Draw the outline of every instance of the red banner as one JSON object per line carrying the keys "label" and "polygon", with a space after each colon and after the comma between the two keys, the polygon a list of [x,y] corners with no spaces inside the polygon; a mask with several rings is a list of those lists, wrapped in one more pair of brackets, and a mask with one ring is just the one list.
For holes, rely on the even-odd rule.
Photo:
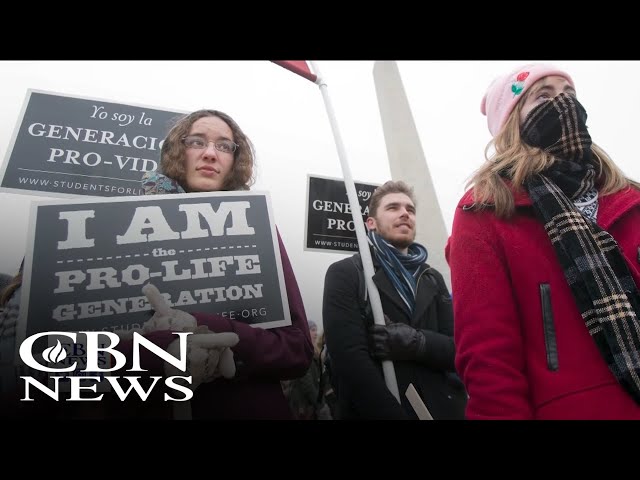
{"label": "red banner", "polygon": [[310,81],[316,83],[317,75],[313,74],[308,66],[306,61],[299,61],[291,60],[287,61],[271,61],[301,76]]}

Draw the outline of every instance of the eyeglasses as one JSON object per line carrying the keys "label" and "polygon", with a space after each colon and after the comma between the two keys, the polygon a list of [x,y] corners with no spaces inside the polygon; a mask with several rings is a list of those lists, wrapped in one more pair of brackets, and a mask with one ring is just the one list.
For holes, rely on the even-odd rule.
{"label": "eyeglasses", "polygon": [[225,153],[234,153],[238,146],[235,142],[229,140],[209,141],[199,136],[186,136],[181,138],[183,142],[187,148],[197,149],[201,150],[207,148],[209,143],[213,143],[216,150]]}

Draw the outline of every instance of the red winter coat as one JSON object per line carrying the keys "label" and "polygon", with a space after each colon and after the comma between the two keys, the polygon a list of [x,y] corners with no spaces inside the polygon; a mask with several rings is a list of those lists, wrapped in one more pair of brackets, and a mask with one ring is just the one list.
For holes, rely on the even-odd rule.
{"label": "red winter coat", "polygon": [[[456,367],[470,395],[465,416],[470,419],[640,419],[640,407],[615,379],[591,337],[580,314],[552,245],[541,223],[535,216],[530,198],[524,193],[515,195],[516,213],[510,220],[499,220],[491,209],[476,211],[468,209],[474,201],[470,192],[466,192],[456,208],[452,232],[445,251],[451,270],[455,325]],[[617,240],[636,283],[640,287],[640,190],[629,189],[599,198],[598,224]]]}

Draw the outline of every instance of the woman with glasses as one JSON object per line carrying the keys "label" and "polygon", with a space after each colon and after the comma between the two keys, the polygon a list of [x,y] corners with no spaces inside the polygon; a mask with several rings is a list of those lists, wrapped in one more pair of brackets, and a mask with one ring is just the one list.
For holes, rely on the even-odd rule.
{"label": "woman with glasses", "polygon": [[[199,325],[207,326],[212,332],[235,332],[240,340],[232,349],[237,373],[230,379],[220,377],[197,388],[191,401],[192,418],[197,419],[291,419],[291,414],[279,381],[302,376],[310,366],[313,350],[301,295],[283,243],[278,233],[278,238],[292,325],[269,329],[255,328],[245,323],[214,314],[194,313]],[[252,143],[233,119],[226,114],[215,110],[199,110],[181,118],[168,133],[161,150],[160,172],[148,172],[143,178],[144,194],[156,194],[247,190],[253,182],[254,150]],[[147,333],[146,337],[165,349],[175,337],[165,331]],[[171,402],[163,402],[163,414],[169,415]]]}

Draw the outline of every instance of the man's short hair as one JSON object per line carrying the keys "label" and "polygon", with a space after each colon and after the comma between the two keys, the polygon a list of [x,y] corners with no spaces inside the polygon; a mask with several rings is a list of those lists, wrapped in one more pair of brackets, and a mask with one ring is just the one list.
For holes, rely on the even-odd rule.
{"label": "man's short hair", "polygon": [[375,189],[369,202],[369,217],[376,217],[377,210],[383,197],[389,194],[396,193],[401,193],[407,195],[416,206],[416,200],[414,194],[413,188],[411,187],[403,181],[387,181],[381,186]]}

